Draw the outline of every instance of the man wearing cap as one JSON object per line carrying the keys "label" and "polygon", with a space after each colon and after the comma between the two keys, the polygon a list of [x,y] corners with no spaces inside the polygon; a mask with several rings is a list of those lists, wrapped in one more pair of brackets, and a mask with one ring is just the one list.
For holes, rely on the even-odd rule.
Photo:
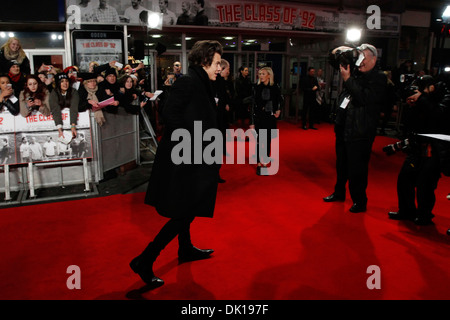
{"label": "man wearing cap", "polygon": [[324,198],[324,202],[344,201],[346,194],[346,184],[348,180],[348,186],[353,203],[350,213],[366,212],[367,200],[366,190],[368,182],[368,173],[369,161],[373,143],[376,135],[376,130],[381,108],[385,104],[387,88],[387,79],[384,73],[378,70],[376,66],[377,60],[377,51],[375,47],[369,44],[364,44],[357,48],[360,56],[356,64],[356,70],[351,70],[350,65],[344,66],[340,65],[340,73],[343,80],[343,90],[339,97],[336,115],[335,131],[336,139],[336,166],[337,178],[334,192],[329,196]]}

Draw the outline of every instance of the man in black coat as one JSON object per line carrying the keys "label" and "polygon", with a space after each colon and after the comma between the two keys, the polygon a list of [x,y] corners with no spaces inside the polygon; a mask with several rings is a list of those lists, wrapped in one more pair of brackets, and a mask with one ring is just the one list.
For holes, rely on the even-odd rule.
{"label": "man in black coat", "polygon": [[[425,75],[418,79],[418,94],[407,99],[411,106],[406,110],[405,127],[408,144],[406,151],[408,155],[403,164],[397,180],[398,211],[388,213],[390,219],[397,220],[410,220],[419,225],[430,225],[434,216],[432,212],[436,201],[435,191],[441,176],[442,165],[446,159],[442,151],[448,152],[448,147],[440,140],[418,135],[416,134],[446,134],[449,126],[440,102],[435,79],[431,76]],[[418,96],[417,101],[412,102]]]}
{"label": "man in black coat", "polygon": [[308,68],[308,73],[302,81],[302,87],[304,95],[303,103],[303,107],[301,115],[304,130],[307,130],[307,123],[309,123],[309,128],[314,130],[318,129],[314,127],[314,123],[317,111],[317,106],[316,95],[319,89],[318,81],[315,75],[315,70],[312,66]]}
{"label": "man in black coat", "polygon": [[[203,141],[198,145],[195,140],[198,120],[201,124],[201,136],[209,129],[218,129],[217,109],[211,84],[216,78],[221,69],[220,64],[222,52],[222,46],[216,41],[203,40],[196,43],[189,54],[188,58],[190,63],[188,74],[175,81],[163,110],[163,115],[165,126],[165,131],[158,147],[144,203],[154,206],[159,214],[170,219],[154,239],[140,255],[131,261],[130,266],[147,284],[158,286],[162,285],[164,281],[154,275],[152,268],[155,260],[163,248],[177,236],[179,244],[178,257],[180,262],[209,258],[213,250],[209,249],[204,250],[193,247],[190,237],[190,225],[196,217],[213,217],[217,192],[220,163],[207,163],[203,157],[203,152],[209,143]],[[181,155],[176,151],[180,143],[186,143],[184,135],[181,139],[174,138],[180,129],[191,137],[188,146],[189,150],[183,150],[182,157],[187,155],[187,161],[180,161],[174,158]]]}
{"label": "man in black coat", "polygon": [[[324,202],[345,201],[346,185],[348,180],[350,193],[353,203],[350,212],[366,212],[367,199],[366,190],[368,182],[368,169],[372,146],[374,141],[381,108],[386,103],[387,81],[385,74],[376,68],[377,56],[377,49],[373,46],[366,43],[357,48],[360,56],[358,69],[354,71],[350,70],[350,65],[344,66],[339,66],[344,88],[338,100],[335,128],[336,142],[336,164],[337,178],[334,193],[324,198]],[[333,50],[352,50],[340,47]]]}

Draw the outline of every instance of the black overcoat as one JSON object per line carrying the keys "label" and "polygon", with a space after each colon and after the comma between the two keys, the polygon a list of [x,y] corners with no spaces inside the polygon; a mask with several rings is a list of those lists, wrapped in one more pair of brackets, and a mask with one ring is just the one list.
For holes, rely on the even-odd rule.
{"label": "black overcoat", "polygon": [[[199,164],[184,164],[175,164],[172,160],[172,149],[181,141],[171,141],[171,136],[174,130],[181,128],[186,129],[194,141],[194,121],[201,121],[203,134],[208,129],[218,129],[217,116],[217,109],[212,90],[211,83],[207,74],[201,67],[190,67],[187,75],[176,80],[171,89],[162,114],[165,125],[165,131],[158,147],[144,203],[154,206],[160,215],[170,218],[176,218],[188,216],[205,217],[212,217],[215,205],[218,183],[220,164],[207,164],[203,161]],[[212,142],[202,142],[202,150]],[[195,153],[191,152],[193,158]]]}

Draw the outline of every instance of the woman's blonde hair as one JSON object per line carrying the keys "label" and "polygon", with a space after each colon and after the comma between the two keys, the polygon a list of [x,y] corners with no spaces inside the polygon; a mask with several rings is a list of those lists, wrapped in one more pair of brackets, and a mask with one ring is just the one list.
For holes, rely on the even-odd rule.
{"label": "woman's blonde hair", "polygon": [[[26,57],[26,55],[23,49],[19,39],[16,37],[10,37],[7,41],[1,48],[3,50],[5,58],[9,60],[16,60],[20,65]],[[17,41],[19,45],[18,56],[11,59],[14,55],[11,51],[10,49],[10,45],[12,41],[16,41],[15,40]]]}
{"label": "woman's blonde hair", "polygon": [[[258,72],[258,73],[264,70],[268,73],[270,77],[269,84],[270,86],[274,85],[274,74],[272,68],[268,67],[262,67]],[[260,84],[260,80],[258,76],[258,83],[256,84]]]}

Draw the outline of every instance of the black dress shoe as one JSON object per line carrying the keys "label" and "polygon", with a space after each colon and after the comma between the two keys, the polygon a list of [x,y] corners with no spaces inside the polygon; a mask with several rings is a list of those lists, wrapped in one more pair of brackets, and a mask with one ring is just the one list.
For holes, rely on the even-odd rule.
{"label": "black dress shoe", "polygon": [[163,280],[155,276],[152,269],[152,265],[148,265],[144,263],[143,262],[141,256],[139,256],[135,258],[129,264],[132,270],[139,275],[144,282],[154,288],[162,286],[165,282]]}
{"label": "black dress shoe", "polygon": [[345,196],[341,196],[337,195],[334,193],[329,196],[323,198],[324,201],[327,202],[334,202],[339,201],[341,202],[345,201]]}
{"label": "black dress shoe", "polygon": [[310,126],[309,129],[315,130],[319,130],[315,127],[313,126]]}
{"label": "black dress shoe", "polygon": [[414,222],[416,225],[423,226],[433,225],[435,223],[432,221],[432,217],[418,217],[414,219]]}
{"label": "black dress shoe", "polygon": [[308,129],[307,126],[303,126],[303,129],[306,130]]}
{"label": "black dress shoe", "polygon": [[366,205],[358,204],[359,203],[354,203],[350,209],[349,210],[350,212],[355,213],[365,212],[366,210]]}
{"label": "black dress shoe", "polygon": [[409,214],[405,214],[401,212],[389,212],[388,215],[390,219],[395,220],[408,220],[412,221],[414,220],[414,216]]}
{"label": "black dress shoe", "polygon": [[450,229],[447,230],[447,235],[450,235]]}
{"label": "black dress shoe", "polygon": [[211,254],[215,251],[212,249],[200,249],[193,246],[189,248],[179,249],[178,253],[178,257],[179,263],[201,260],[210,258]]}

